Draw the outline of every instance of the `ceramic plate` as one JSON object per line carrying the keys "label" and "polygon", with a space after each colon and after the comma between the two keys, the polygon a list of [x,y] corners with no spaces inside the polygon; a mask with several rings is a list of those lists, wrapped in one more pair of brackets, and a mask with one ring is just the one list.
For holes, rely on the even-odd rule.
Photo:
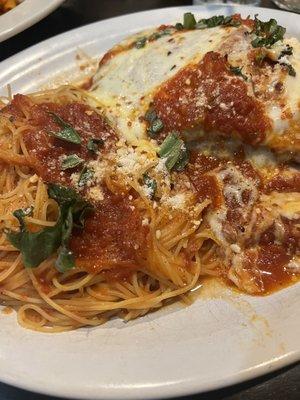
{"label": "ceramic plate", "polygon": [[[0,313],[0,381],[31,390],[61,396],[89,399],[141,399],[170,397],[216,389],[264,374],[300,359],[300,285],[294,285],[267,297],[253,297],[233,292],[211,281],[201,289],[193,305],[186,307],[176,304],[128,323],[116,319],[101,327],[85,328],[72,332],[57,334],[41,334],[22,329],[17,324],[15,314],[5,315]],[[82,50],[89,55],[97,57],[128,34],[152,26],[181,20],[184,12],[191,11],[202,17],[239,12],[244,16],[258,14],[261,19],[276,18],[281,25],[286,26],[289,34],[300,37],[300,15],[260,8],[211,6],[207,7],[183,7],[155,10],[120,17],[95,23],[58,36],[37,45],[5,61],[0,64],[0,95],[6,93],[6,84],[10,84],[14,92],[29,92],[35,90],[69,71],[68,77],[76,70],[76,54]]]}
{"label": "ceramic plate", "polygon": [[0,16],[0,42],[13,36],[31,26],[49,14],[63,2],[63,0],[23,0],[19,5],[10,11]]}

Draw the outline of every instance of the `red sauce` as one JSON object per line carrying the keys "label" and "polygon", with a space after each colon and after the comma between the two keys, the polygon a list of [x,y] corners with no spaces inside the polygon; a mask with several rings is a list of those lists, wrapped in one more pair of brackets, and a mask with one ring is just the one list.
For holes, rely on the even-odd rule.
{"label": "red sauce", "polygon": [[[30,155],[32,164],[37,174],[42,177],[45,182],[59,182],[65,184],[70,184],[70,175],[74,172],[78,172],[81,168],[64,171],[61,171],[61,157],[76,153],[81,158],[86,161],[94,159],[95,155],[88,150],[86,145],[90,138],[102,139],[104,143],[103,147],[99,147],[99,151],[107,151],[113,144],[116,138],[113,131],[101,116],[89,107],[83,104],[77,103],[71,103],[64,105],[60,105],[52,103],[33,104],[28,97],[21,95],[16,95],[13,100],[10,106],[5,110],[18,118],[23,118],[25,112],[29,117],[28,123],[33,127],[24,133],[23,138]],[[82,140],[82,145],[73,144],[54,137],[50,132],[57,132],[62,129],[48,112],[49,111],[53,112],[74,128],[79,134]]]}
{"label": "red sauce", "polygon": [[148,228],[142,225],[141,215],[127,196],[117,195],[112,193],[107,189],[104,190],[104,200],[96,206],[95,213],[89,218],[86,221],[84,232],[78,231],[73,234],[70,245],[76,256],[78,265],[83,267],[90,272],[97,272],[105,267],[114,268],[122,266],[129,270],[136,269],[138,265],[138,259],[141,258],[147,246],[146,240],[147,236]]}
{"label": "red sauce", "polygon": [[240,14],[234,14],[233,16],[232,14],[232,19],[236,21],[240,22],[245,26],[250,27],[248,28],[253,28],[255,23],[253,19],[249,18],[243,19]]}
{"label": "red sauce", "polygon": [[201,154],[196,152],[192,152],[191,155],[190,162],[187,168],[186,173],[194,186],[197,193],[198,200],[201,202],[207,199],[211,200],[214,208],[217,208],[221,206],[223,198],[222,192],[217,180],[214,176],[208,175],[206,174],[209,172],[220,166],[221,161],[214,157],[210,156],[205,156]]}
{"label": "red sauce", "polygon": [[[90,160],[96,157],[85,147],[89,138],[96,138],[103,139],[104,145],[99,151],[107,152],[114,144],[116,137],[113,131],[106,123],[103,118],[87,106],[77,103],[73,103],[62,105],[47,103],[37,105],[32,103],[26,96],[16,95],[9,109],[10,113],[19,117],[23,116],[24,110],[29,117],[30,123],[33,128],[24,133],[24,139],[27,148],[32,158],[32,165],[36,172],[45,182],[53,182],[72,186],[70,176],[76,169],[61,171],[61,156],[75,153],[86,161]],[[73,231],[69,246],[74,252],[76,259],[76,264],[84,270],[95,273],[105,269],[108,278],[115,279],[123,279],[131,274],[137,268],[138,264],[147,248],[147,238],[148,228],[142,225],[142,215],[134,205],[134,199],[129,200],[128,193],[113,193],[103,184],[102,190],[104,197],[104,201],[94,202],[95,212],[86,219],[84,230]],[[48,111],[54,112],[78,131],[82,139],[82,144],[78,145],[69,143],[53,137],[49,132],[61,130]],[[41,281],[45,291],[50,289]]]}
{"label": "red sauce", "polygon": [[215,52],[208,52],[200,63],[195,65],[190,65],[180,71],[166,83],[162,85],[154,97],[153,105],[164,124],[165,132],[173,130],[196,130],[202,127],[207,131],[219,132],[224,135],[236,135],[248,144],[255,145],[264,141],[265,133],[270,126],[269,120],[265,113],[263,104],[247,94],[247,85],[242,79],[231,73],[226,58]]}
{"label": "red sauce", "polygon": [[257,268],[260,270],[263,283],[264,287],[265,294],[274,290],[278,290],[280,286],[286,286],[290,282],[292,277],[291,273],[287,272],[285,266],[291,260],[291,256],[287,254],[283,246],[272,244],[273,245],[263,246],[259,248],[256,264]]}
{"label": "red sauce", "polygon": [[298,172],[289,177],[283,175],[278,175],[273,178],[269,181],[267,182],[264,188],[264,192],[268,194],[272,192],[272,191],[283,192],[300,192],[300,173]]}

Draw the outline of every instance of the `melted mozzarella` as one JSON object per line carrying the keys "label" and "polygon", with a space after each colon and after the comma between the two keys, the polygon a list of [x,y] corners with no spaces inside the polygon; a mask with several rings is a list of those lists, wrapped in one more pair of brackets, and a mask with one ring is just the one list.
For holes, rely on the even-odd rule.
{"label": "melted mozzarella", "polygon": [[[247,27],[241,26],[239,28],[219,27],[201,30],[175,31],[156,40],[147,42],[144,47],[137,49],[133,44],[138,37],[147,36],[158,31],[154,29],[143,32],[130,37],[113,48],[106,60],[101,63],[93,81],[92,93],[102,104],[108,118],[120,135],[132,143],[146,136],[146,127],[142,118],[145,114],[153,97],[161,85],[171,78],[175,76],[177,72],[191,64],[195,64],[202,60],[205,54],[210,51],[215,51],[227,56],[229,64],[236,67],[241,67],[243,72],[249,78],[246,82],[248,95],[260,100],[271,125],[271,131],[267,133],[266,143],[271,147],[280,150],[298,151],[300,136],[300,44],[296,38],[289,38],[276,43],[271,49],[264,49],[270,58],[278,62],[273,67],[266,65],[260,69],[252,63],[250,55],[254,50],[251,44],[252,37]],[[293,49],[293,54],[278,58],[288,43]],[[296,73],[295,77],[289,75],[283,64],[292,65]],[[292,123],[293,133],[289,132]]]}
{"label": "melted mozzarella", "polygon": [[133,47],[122,51],[118,53],[100,67],[94,78],[93,95],[104,105],[108,117],[116,127],[121,135],[132,142],[136,138],[141,138],[145,136],[145,126],[138,118],[144,115],[148,108],[156,88],[173,76],[183,67],[191,63],[198,63],[207,52],[216,50],[229,35],[233,28],[224,29],[220,27],[209,29],[178,32],[147,43],[143,48],[137,49]]}

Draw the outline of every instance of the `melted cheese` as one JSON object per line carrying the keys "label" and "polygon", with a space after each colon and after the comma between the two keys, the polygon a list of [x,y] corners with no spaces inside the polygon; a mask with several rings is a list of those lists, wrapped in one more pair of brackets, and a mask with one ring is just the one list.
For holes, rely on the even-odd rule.
{"label": "melted cheese", "polygon": [[[93,79],[92,93],[102,105],[108,118],[121,136],[125,138],[134,144],[139,140],[146,137],[146,127],[142,118],[145,114],[153,97],[161,85],[171,78],[175,76],[177,72],[191,64],[195,64],[202,60],[205,54],[210,51],[215,51],[228,57],[228,61],[232,66],[241,67],[243,72],[249,78],[246,82],[248,95],[252,96],[261,101],[271,125],[271,131],[267,133],[266,144],[280,151],[288,150],[297,151],[300,146],[300,125],[299,121],[300,89],[300,42],[294,38],[289,38],[275,44],[271,49],[265,50],[270,58],[279,62],[273,67],[266,65],[262,68],[254,67],[249,54],[254,50],[251,44],[252,38],[247,27],[241,25],[239,28],[219,27],[204,30],[174,31],[170,34],[146,43],[144,47],[137,49],[133,44],[137,38],[149,35],[159,30],[150,30],[135,35],[122,42],[110,51],[107,58],[101,63],[97,72]],[[281,52],[288,44],[293,47],[293,55],[286,55],[278,60]],[[292,65],[296,73],[295,77],[289,75],[283,64]],[[292,137],[288,133],[292,123],[294,123]],[[199,98],[199,102],[206,100]]]}
{"label": "melted cheese", "polygon": [[[209,29],[177,32],[146,44],[144,48],[138,49],[134,47],[122,51],[100,66],[94,78],[93,94],[105,107],[107,116],[117,129],[121,135],[132,142],[137,138],[145,137],[145,126],[138,118],[145,115],[156,88],[177,73],[179,69],[191,63],[198,63],[207,52],[216,50],[229,35],[233,28],[224,29],[220,27]],[[128,38],[127,43],[131,41]],[[143,36],[143,33],[138,36]]]}

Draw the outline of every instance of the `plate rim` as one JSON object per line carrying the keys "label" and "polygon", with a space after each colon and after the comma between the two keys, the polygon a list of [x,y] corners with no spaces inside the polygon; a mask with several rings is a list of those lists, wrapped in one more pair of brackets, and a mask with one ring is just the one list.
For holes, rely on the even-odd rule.
{"label": "plate rim", "polygon": [[147,387],[116,387],[112,386],[103,388],[103,386],[94,386],[91,390],[90,388],[79,393],[69,389],[64,386],[49,387],[45,387],[35,381],[30,383],[21,383],[12,378],[1,379],[1,382],[23,390],[49,396],[55,396],[67,399],[82,400],[118,400],[122,399],[127,400],[145,400],[168,399],[207,393],[211,391],[224,389],[244,382],[248,382],[262,376],[264,376],[288,366],[297,363],[300,359],[300,349],[273,359],[266,363],[262,363],[254,367],[247,368],[232,375],[211,381],[205,385],[202,384],[200,389],[195,380],[174,383],[166,385],[165,384]]}
{"label": "plate rim", "polygon": [[[0,43],[12,37],[31,26],[38,22],[43,18],[49,14],[61,4],[65,0],[47,0],[47,4],[43,3],[38,0],[25,0],[16,7],[8,12],[0,16]],[[36,11],[32,12],[33,8]]]}
{"label": "plate rim", "polygon": [[[20,382],[17,377],[10,376],[0,377],[2,382],[22,389],[54,396],[78,399],[120,399],[120,394],[123,399],[142,399],[167,398],[194,394],[223,388],[256,378],[263,375],[275,371],[300,360],[300,349],[285,354],[279,357],[275,357],[266,362],[239,371],[233,374],[199,385],[195,379],[176,382],[169,384],[159,384],[155,387],[104,387],[100,385],[96,385],[91,389],[86,389],[79,395],[65,387],[61,386],[51,387],[46,387],[37,381],[32,381]],[[26,49],[8,58],[0,63],[0,67],[10,67],[22,60],[27,59],[26,55],[32,55],[34,59],[38,59],[40,50],[47,48],[47,43],[61,42],[61,39],[66,40],[70,40],[74,32],[84,31],[88,27],[97,26],[104,23],[116,23],[131,16],[145,16],[155,11],[181,10],[192,11],[196,12],[201,10],[210,11],[216,8],[223,7],[225,10],[231,7],[227,5],[217,4],[212,7],[202,6],[186,6],[168,7],[137,12],[98,21],[76,28],[52,37]],[[277,10],[273,10],[275,15],[286,15],[286,17],[292,16],[300,19],[300,15],[286,11]],[[240,5],[235,7],[239,9],[243,8],[248,9],[250,8],[258,12],[269,10],[261,7],[252,7]],[[58,4],[64,0],[55,0]]]}

